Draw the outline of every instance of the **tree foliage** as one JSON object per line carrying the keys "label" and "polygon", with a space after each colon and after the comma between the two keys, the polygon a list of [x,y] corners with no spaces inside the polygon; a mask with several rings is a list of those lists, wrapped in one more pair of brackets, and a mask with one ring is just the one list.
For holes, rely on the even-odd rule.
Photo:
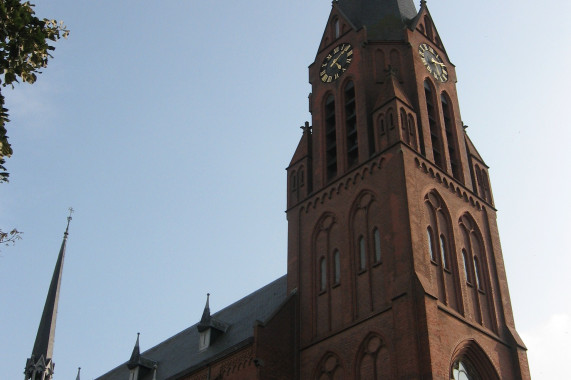
{"label": "tree foliage", "polygon": [[35,82],[42,68],[46,67],[51,56],[50,52],[55,49],[51,43],[68,36],[69,32],[62,22],[45,18],[41,19],[35,16],[34,5],[27,1],[23,2],[19,0],[0,0],[0,146],[0,182],[7,182],[9,175],[4,166],[6,157],[11,156],[13,152],[6,133],[6,123],[9,122],[8,111],[4,106],[4,96],[1,90],[7,86],[13,86],[20,81],[31,84]]}

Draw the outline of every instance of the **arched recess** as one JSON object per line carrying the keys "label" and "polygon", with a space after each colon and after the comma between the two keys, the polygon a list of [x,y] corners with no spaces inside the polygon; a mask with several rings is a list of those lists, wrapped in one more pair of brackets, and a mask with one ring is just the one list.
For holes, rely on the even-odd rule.
{"label": "arched recess", "polygon": [[325,139],[324,143],[325,149],[325,156],[324,158],[326,175],[326,179],[329,180],[337,176],[338,169],[337,158],[337,132],[336,109],[334,94],[329,93],[324,96],[324,101],[323,108],[324,112],[323,116],[325,133],[324,132]]}
{"label": "arched recess", "polygon": [[473,217],[468,213],[464,213],[458,221],[462,236],[461,249],[466,255],[465,265],[467,297],[468,303],[467,307],[468,315],[472,317],[475,321],[497,333],[497,322],[496,324],[490,281],[490,276],[487,264],[488,263],[483,237],[479,228]]}
{"label": "arched recess", "polygon": [[453,108],[453,104],[450,97],[447,92],[443,91],[440,99],[442,108],[445,132],[446,136],[451,169],[453,177],[463,183],[462,173],[462,169],[459,152],[458,143],[458,139]]}
{"label": "arched recess", "polygon": [[428,78],[424,82],[425,96],[429,126],[433,157],[434,163],[442,169],[446,170],[445,156],[444,155],[442,140],[442,132],[439,121],[440,120],[437,106],[434,86],[430,80]]}
{"label": "arched recess", "polygon": [[375,52],[375,72],[376,82],[380,82],[384,80],[385,72],[385,53],[380,49],[376,49]]}
{"label": "arched recess", "polygon": [[355,302],[355,317],[366,315],[386,302],[386,266],[379,257],[384,245],[383,236],[382,211],[378,198],[372,191],[363,190],[355,199],[351,207],[349,221],[351,254],[353,265],[353,298]]}
{"label": "arched recess", "polygon": [[455,243],[449,211],[443,199],[437,191],[433,189],[425,195],[424,200],[426,214],[427,258],[431,261],[432,275],[436,280],[439,300],[459,312],[462,312],[458,280],[457,281],[458,273],[457,258],[455,252]]}
{"label": "arched recess", "polygon": [[[470,339],[459,344],[453,353],[449,372],[449,378],[452,380],[472,379],[477,380],[501,380],[491,361],[485,352],[475,340]],[[469,377],[461,377],[461,372],[466,372]]]}
{"label": "arched recess", "polygon": [[391,363],[389,351],[383,338],[378,333],[370,333],[363,341],[359,348],[355,362],[355,379],[365,380],[390,379],[394,378]]}
{"label": "arched recess", "polygon": [[359,149],[357,129],[357,118],[356,95],[354,82],[349,79],[343,84],[343,102],[344,106],[343,111],[345,125],[346,143],[346,152],[347,168],[350,168],[358,163],[359,157]]}
{"label": "arched recess", "polygon": [[414,118],[412,114],[408,114],[408,135],[407,142],[414,150],[418,149],[417,127],[416,126]]}
{"label": "arched recess", "polygon": [[327,352],[318,363],[314,372],[313,379],[316,380],[341,380],[345,379],[344,374],[344,369],[341,361],[338,355],[332,352]]}
{"label": "arched recess", "polygon": [[390,63],[390,68],[395,71],[396,77],[399,81],[402,81],[401,70],[401,60],[399,51],[393,48],[390,52],[390,57],[389,55]]}
{"label": "arched recess", "polygon": [[333,284],[333,279],[331,276],[334,264],[333,251],[337,248],[333,246],[331,237],[337,224],[335,215],[331,213],[324,213],[316,223],[312,236],[312,252],[311,259],[312,263],[311,278],[312,287],[313,313],[312,323],[314,336],[319,336],[331,330],[332,323],[331,302],[331,288]]}

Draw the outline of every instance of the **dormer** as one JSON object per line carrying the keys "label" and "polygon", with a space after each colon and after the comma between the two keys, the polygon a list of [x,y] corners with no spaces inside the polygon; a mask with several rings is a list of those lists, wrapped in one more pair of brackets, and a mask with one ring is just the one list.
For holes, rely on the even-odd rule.
{"label": "dormer", "polygon": [[129,368],[129,380],[156,380],[157,362],[144,357],[140,354],[139,339],[139,333],[137,333],[137,339],[130,359],[127,363],[127,367]]}
{"label": "dormer", "polygon": [[209,348],[213,344],[214,344],[218,337],[227,332],[229,325],[223,322],[218,320],[210,315],[209,300],[210,294],[207,294],[207,299],[206,303],[201,320],[198,324],[197,327],[199,334],[199,351],[203,351]]}

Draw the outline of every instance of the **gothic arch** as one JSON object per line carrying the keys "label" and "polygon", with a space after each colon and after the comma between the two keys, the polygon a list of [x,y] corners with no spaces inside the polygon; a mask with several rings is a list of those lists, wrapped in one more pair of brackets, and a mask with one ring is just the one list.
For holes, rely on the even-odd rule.
{"label": "gothic arch", "polygon": [[355,367],[354,371],[356,379],[364,380],[389,379],[393,378],[392,373],[390,354],[384,339],[381,335],[375,332],[370,332],[365,338],[360,345],[355,360]]}
{"label": "gothic arch", "polygon": [[379,48],[375,50],[375,70],[376,80],[378,81],[382,81],[385,74],[385,54],[383,50]]}
{"label": "gothic arch", "polygon": [[344,369],[341,360],[338,355],[330,351],[325,353],[321,359],[318,363],[313,374],[312,379],[317,380],[344,380]]}
{"label": "gothic arch", "polygon": [[396,70],[396,76],[399,81],[402,79],[402,73],[401,75],[402,70],[401,65],[401,61],[400,52],[396,49],[392,49],[389,55],[390,65],[392,69]]}
{"label": "gothic arch", "polygon": [[337,248],[332,242],[332,231],[337,224],[335,214],[326,211],[316,222],[314,228],[311,239],[311,276],[310,280],[312,285],[311,290],[313,303],[312,314],[312,330],[315,336],[319,336],[331,330],[333,321],[331,306],[331,288],[333,284],[331,276],[333,261],[333,252]]}
{"label": "gothic arch", "polygon": [[467,365],[468,370],[474,372],[476,380],[500,380],[498,373],[488,356],[478,343],[473,339],[469,339],[459,344],[454,351],[450,362],[449,379],[456,380],[454,376],[454,366],[460,361],[464,361]]}
{"label": "gothic arch", "polygon": [[450,97],[446,91],[442,91],[440,95],[440,101],[443,115],[444,127],[444,131],[446,136],[448,153],[452,174],[454,178],[463,183],[462,172],[462,168],[458,143],[457,129],[456,127],[455,114],[452,101]]}
{"label": "gothic arch", "polygon": [[323,134],[322,143],[324,148],[325,156],[323,159],[325,172],[326,176],[325,181],[329,181],[338,175],[338,170],[337,153],[338,147],[337,134],[338,124],[336,108],[336,99],[332,91],[327,91],[322,98],[322,113],[323,127],[322,125]]}
{"label": "gothic arch", "polygon": [[443,170],[446,171],[446,163],[442,135],[442,129],[440,123],[440,117],[439,106],[437,100],[437,93],[436,88],[432,80],[428,76],[424,81],[424,90],[426,110],[429,125],[428,126],[428,130],[432,147],[433,160],[435,164]]}
{"label": "gothic arch", "polygon": [[340,98],[342,99],[341,106],[344,129],[346,158],[347,168],[351,168],[357,164],[359,160],[359,151],[360,147],[357,128],[357,113],[356,90],[355,82],[353,80],[349,75],[342,83],[340,89],[341,89]]}
{"label": "gothic arch", "polygon": [[478,225],[470,213],[466,212],[459,218],[458,222],[461,233],[461,247],[462,251],[465,256],[464,265],[464,271],[466,274],[466,288],[470,310],[473,318],[482,325],[494,331],[497,331],[497,326],[494,309],[493,296],[491,289],[490,275],[484,238]]}
{"label": "gothic arch", "polygon": [[456,245],[449,210],[444,200],[437,190],[433,189],[426,193],[424,197],[425,211],[425,218],[427,246],[426,256],[431,262],[432,274],[436,281],[438,297],[440,301],[459,312],[463,312],[459,289],[458,274],[458,267],[456,253]]}
{"label": "gothic arch", "polygon": [[[354,318],[358,318],[378,309],[387,302],[387,272],[390,259],[381,261],[376,252],[377,246],[382,250],[383,240],[383,233],[384,223],[382,208],[378,197],[372,190],[362,190],[354,200],[349,211],[349,250],[348,254],[351,261],[352,285],[354,304]],[[375,242],[375,230],[377,231],[379,242]],[[357,293],[362,295],[357,297]]]}

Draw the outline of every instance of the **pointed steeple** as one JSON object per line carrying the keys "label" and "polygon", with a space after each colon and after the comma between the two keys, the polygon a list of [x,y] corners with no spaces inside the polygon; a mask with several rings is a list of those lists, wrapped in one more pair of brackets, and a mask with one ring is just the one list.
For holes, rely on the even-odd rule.
{"label": "pointed steeple", "polygon": [[417,13],[413,0],[337,0],[334,4],[351,22],[358,29],[366,26],[369,39],[378,40],[401,40],[404,36],[404,30],[410,20],[414,19]]}
{"label": "pointed steeple", "polygon": [[209,298],[210,294],[208,292],[207,294],[207,298],[204,310],[203,311],[202,317],[198,325],[198,330],[200,331],[204,331],[202,330],[210,327],[211,319],[209,304]]}
{"label": "pointed steeple", "polygon": [[39,379],[46,380],[52,379],[54,365],[52,361],[53,348],[54,344],[57,312],[61,282],[67,240],[70,222],[72,219],[73,208],[69,208],[70,214],[67,219],[67,225],[55,267],[44,307],[31,357],[27,361],[25,373],[25,379],[35,380]]}
{"label": "pointed steeple", "polygon": [[145,357],[141,356],[140,352],[140,348],[139,341],[140,333],[137,333],[137,339],[130,358],[127,364],[133,379],[139,379],[139,372],[144,372],[157,367],[157,362],[154,361]]}
{"label": "pointed steeple", "polygon": [[140,333],[137,333],[137,337],[136,342],[131,355],[129,362],[129,368],[133,367],[137,365],[138,365],[140,357],[140,348],[139,341]]}

